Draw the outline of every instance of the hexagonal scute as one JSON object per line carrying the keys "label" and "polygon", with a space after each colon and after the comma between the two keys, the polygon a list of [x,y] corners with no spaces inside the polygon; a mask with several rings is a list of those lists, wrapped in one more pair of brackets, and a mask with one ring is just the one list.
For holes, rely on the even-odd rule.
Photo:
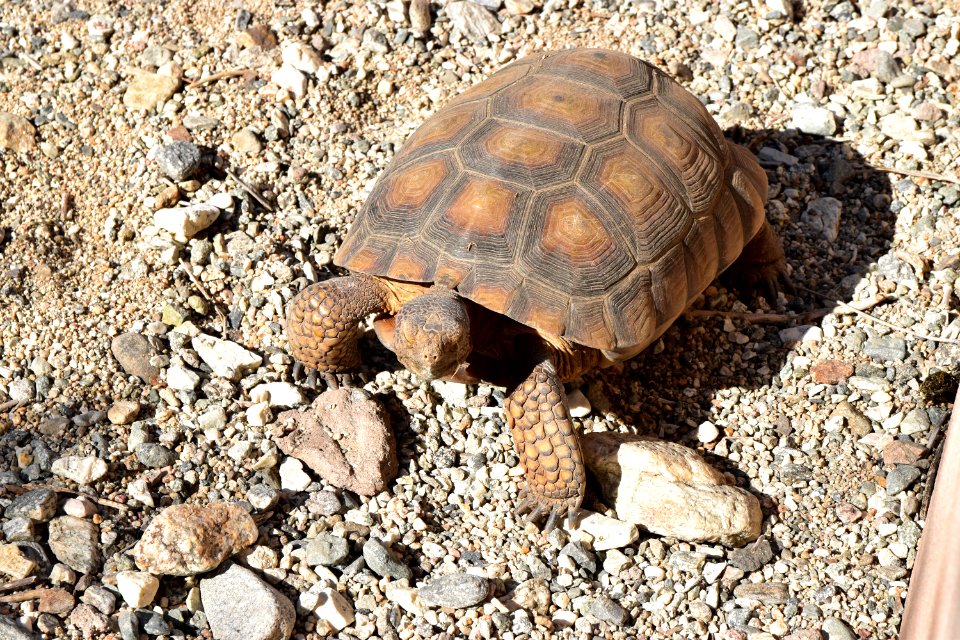
{"label": "hexagonal scute", "polygon": [[529,56],[504,67],[484,80],[470,87],[461,93],[448,103],[448,106],[460,105],[472,101],[484,100],[503,88],[525,76],[540,60],[542,56]]}
{"label": "hexagonal scute", "polygon": [[655,330],[657,325],[655,306],[651,292],[652,286],[650,270],[644,266],[638,266],[623,280],[616,285],[606,296],[606,307],[607,315],[611,320],[616,340],[615,348],[623,358],[630,358],[644,348],[657,337]]}
{"label": "hexagonal scute", "polygon": [[[593,143],[616,134],[619,130],[622,101],[617,97],[606,93],[593,91],[583,85],[558,78],[535,74],[523,79],[499,92],[492,100],[492,115],[498,117],[555,131],[583,142]],[[542,67],[549,66],[549,59]]]}
{"label": "hexagonal scute", "polygon": [[522,285],[516,292],[505,312],[508,316],[524,324],[555,335],[566,335],[565,322],[568,316],[569,302],[569,297],[551,281],[550,285],[530,277],[524,280]]}
{"label": "hexagonal scute", "polygon": [[487,116],[487,103],[482,101],[455,106],[446,106],[426,120],[411,136],[402,147],[393,160],[393,165],[402,164],[416,157],[451,148],[469,134],[477,124]]}
{"label": "hexagonal scute", "polygon": [[715,158],[722,158],[726,156],[726,142],[722,132],[716,122],[699,100],[675,81],[667,76],[660,76],[656,84],[655,93],[660,104],[678,118],[685,122],[693,134]]}
{"label": "hexagonal scute", "polygon": [[701,137],[697,135],[680,119],[654,101],[636,101],[628,104],[625,118],[624,135],[649,157],[660,160],[663,167],[672,171],[683,186],[682,194],[689,207],[696,216],[709,210],[723,184],[723,175],[726,158],[715,154],[712,146],[703,144]]}
{"label": "hexagonal scute", "polygon": [[537,193],[533,198],[523,233],[524,248],[520,255],[523,271],[541,280],[548,281],[574,298],[600,295],[627,275],[636,264],[621,231],[611,222],[597,203],[575,186],[570,185],[557,189]]}
{"label": "hexagonal scute", "polygon": [[658,74],[656,68],[629,55],[616,52],[596,49],[575,49],[551,53],[538,72],[545,75],[569,79],[585,85],[611,92],[622,98],[627,99],[649,91],[654,76]]}
{"label": "hexagonal scute", "polygon": [[584,151],[582,144],[550,132],[523,124],[492,119],[485,122],[460,145],[458,152],[465,168],[492,177],[521,184],[537,189],[568,181],[574,176]]}
{"label": "hexagonal scute", "polygon": [[662,170],[638,149],[626,140],[618,139],[590,150],[580,182],[581,186],[607,210],[606,219],[621,221],[630,231],[624,234],[638,263],[645,264],[653,263],[669,249],[681,241],[689,229],[693,216],[683,201],[674,194],[683,188],[670,184],[677,179]]}
{"label": "hexagonal scute", "polygon": [[523,213],[530,198],[529,190],[485,176],[468,173],[463,173],[443,201],[432,207],[431,219],[422,227],[423,238],[441,249],[441,253],[452,260],[472,263],[478,260],[507,267],[512,264],[516,253],[516,244],[522,225]]}
{"label": "hexagonal scute", "polygon": [[452,157],[443,152],[416,159],[401,165],[391,165],[378,181],[361,212],[360,217],[366,219],[370,229],[375,229],[378,234],[390,237],[402,237],[417,229],[422,221],[422,216],[428,213],[440,202],[448,191],[458,170]]}

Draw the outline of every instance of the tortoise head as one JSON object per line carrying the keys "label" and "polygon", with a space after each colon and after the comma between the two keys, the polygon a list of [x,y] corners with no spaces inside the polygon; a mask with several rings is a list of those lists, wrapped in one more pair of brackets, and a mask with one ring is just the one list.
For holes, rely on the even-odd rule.
{"label": "tortoise head", "polygon": [[396,315],[394,339],[394,350],[399,360],[406,368],[428,381],[453,375],[472,350],[469,318],[465,303],[454,291],[441,287],[433,287],[425,293],[405,303]]}

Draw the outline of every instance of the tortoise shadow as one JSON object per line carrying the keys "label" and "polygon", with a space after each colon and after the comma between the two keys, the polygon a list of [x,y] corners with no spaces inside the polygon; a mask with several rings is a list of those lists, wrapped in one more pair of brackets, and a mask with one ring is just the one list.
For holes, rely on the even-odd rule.
{"label": "tortoise shadow", "polygon": [[[782,393],[781,372],[789,376],[791,351],[814,357],[816,350],[809,345],[782,341],[779,332],[799,324],[781,319],[765,325],[732,318],[733,328],[721,314],[709,315],[681,316],[656,344],[619,368],[596,371],[583,377],[583,389],[593,405],[601,410],[615,406],[619,426],[643,435],[652,435],[696,448],[711,464],[733,475],[740,486],[750,489],[752,481],[728,456],[740,448],[739,436],[758,433],[757,424],[763,423],[786,441],[786,447],[796,447],[788,417],[772,412],[762,415],[750,407],[746,415],[731,411],[742,391],[770,387],[774,394]],[[890,174],[875,168],[848,143],[792,130],[749,130],[737,127],[726,131],[727,138],[755,152],[767,173],[770,187],[766,215],[782,240],[797,294],[789,298],[781,314],[801,314],[831,305],[827,300],[849,300],[858,283],[890,248],[897,213],[903,204],[895,199]],[[693,306],[717,312],[745,310],[732,291],[725,288],[722,279],[715,282]],[[716,444],[706,447],[697,440],[697,426],[708,419],[721,423],[730,418]],[[816,211],[835,209],[841,207],[836,237],[831,240],[821,225],[825,217]],[[816,407],[838,387],[829,384],[821,395],[806,400]],[[896,181],[898,192],[918,188],[910,180]],[[773,502],[754,490],[767,514]],[[848,364],[861,368],[870,365],[868,356]],[[750,311],[763,310],[748,301]],[[586,420],[585,431],[595,428]]]}

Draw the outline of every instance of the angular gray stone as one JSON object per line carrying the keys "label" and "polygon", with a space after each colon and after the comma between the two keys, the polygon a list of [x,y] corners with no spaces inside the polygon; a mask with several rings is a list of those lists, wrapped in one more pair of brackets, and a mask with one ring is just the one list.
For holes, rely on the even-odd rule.
{"label": "angular gray stone", "polygon": [[586,609],[586,613],[600,620],[614,625],[621,626],[625,624],[629,619],[629,613],[620,605],[606,595],[601,595],[590,602]]}
{"label": "angular gray stone", "polygon": [[309,566],[330,566],[339,565],[349,557],[349,542],[345,539],[331,534],[321,533],[314,539],[309,541],[305,549],[305,560]]}
{"label": "angular gray stone", "polygon": [[186,141],[175,141],[161,148],[154,158],[158,166],[165,175],[175,182],[181,182],[195,175],[200,168],[201,160],[200,148],[194,143]]}
{"label": "angular gray stone", "polygon": [[732,565],[746,572],[751,572],[756,571],[772,560],[774,556],[772,548],[769,542],[766,538],[761,538],[742,548],[730,551],[729,558]]}
{"label": "angular gray stone", "polygon": [[824,620],[822,627],[822,631],[826,634],[827,640],[857,640],[857,637],[846,623],[840,619],[831,617]]}
{"label": "angular gray stone", "polygon": [[169,449],[159,444],[146,442],[137,446],[135,452],[138,459],[143,465],[149,468],[160,468],[172,465],[177,461],[177,455]]}
{"label": "angular gray stone", "polygon": [[200,581],[200,597],[214,638],[218,640],[285,640],[291,636],[296,619],[295,607],[283,594],[265,582],[255,572],[234,564],[220,574]]}
{"label": "angular gray stone", "polygon": [[389,549],[381,541],[371,537],[363,546],[363,558],[369,568],[382,577],[390,577],[398,580],[403,579],[409,579],[413,576],[411,569],[393,556]]}
{"label": "angular gray stone", "polygon": [[420,588],[419,593],[422,602],[428,606],[446,607],[456,609],[461,609],[476,606],[485,600],[490,595],[490,587],[489,580],[483,577],[465,573],[454,573],[435,578],[426,585]]}
{"label": "angular gray stone", "polygon": [[47,489],[38,489],[28,491],[15,498],[7,507],[3,513],[6,518],[24,517],[39,522],[45,522],[51,519],[56,512],[57,502],[57,496],[54,491]]}
{"label": "angular gray stone", "polygon": [[811,201],[800,217],[801,222],[807,225],[813,230],[818,232],[826,239],[832,242],[836,240],[839,234],[842,209],[842,203],[834,197],[822,197]]}
{"label": "angular gray stone", "polygon": [[912,465],[898,464],[895,468],[888,473],[886,477],[886,491],[888,496],[893,497],[910,487],[921,475],[920,469]]}
{"label": "angular gray stone", "polygon": [[86,574],[95,572],[100,566],[102,558],[99,546],[99,527],[91,522],[72,516],[63,516],[50,521],[48,545],[56,558],[60,561],[76,571]]}
{"label": "angular gray stone", "polygon": [[25,629],[20,625],[11,617],[0,615],[0,640],[37,640],[39,636]]}
{"label": "angular gray stone", "polygon": [[863,346],[863,351],[865,355],[875,358],[882,362],[897,361],[901,361],[905,359],[907,352],[906,343],[904,339],[893,336],[881,336],[866,341]]}

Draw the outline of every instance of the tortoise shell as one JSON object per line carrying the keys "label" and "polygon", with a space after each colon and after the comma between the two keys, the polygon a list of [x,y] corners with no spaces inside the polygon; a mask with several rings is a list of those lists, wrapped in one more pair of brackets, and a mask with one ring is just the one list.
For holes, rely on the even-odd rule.
{"label": "tortoise shell", "polygon": [[335,263],[350,270],[408,282],[445,284],[472,301],[540,331],[615,354],[632,355],[654,340],[737,256],[763,223],[768,180],[750,152],[727,141],[701,102],[658,69],[631,56],[605,50],[575,49],[529,57],[511,64],[463,93],[431,117],[410,137],[377,182],[335,258]]}

